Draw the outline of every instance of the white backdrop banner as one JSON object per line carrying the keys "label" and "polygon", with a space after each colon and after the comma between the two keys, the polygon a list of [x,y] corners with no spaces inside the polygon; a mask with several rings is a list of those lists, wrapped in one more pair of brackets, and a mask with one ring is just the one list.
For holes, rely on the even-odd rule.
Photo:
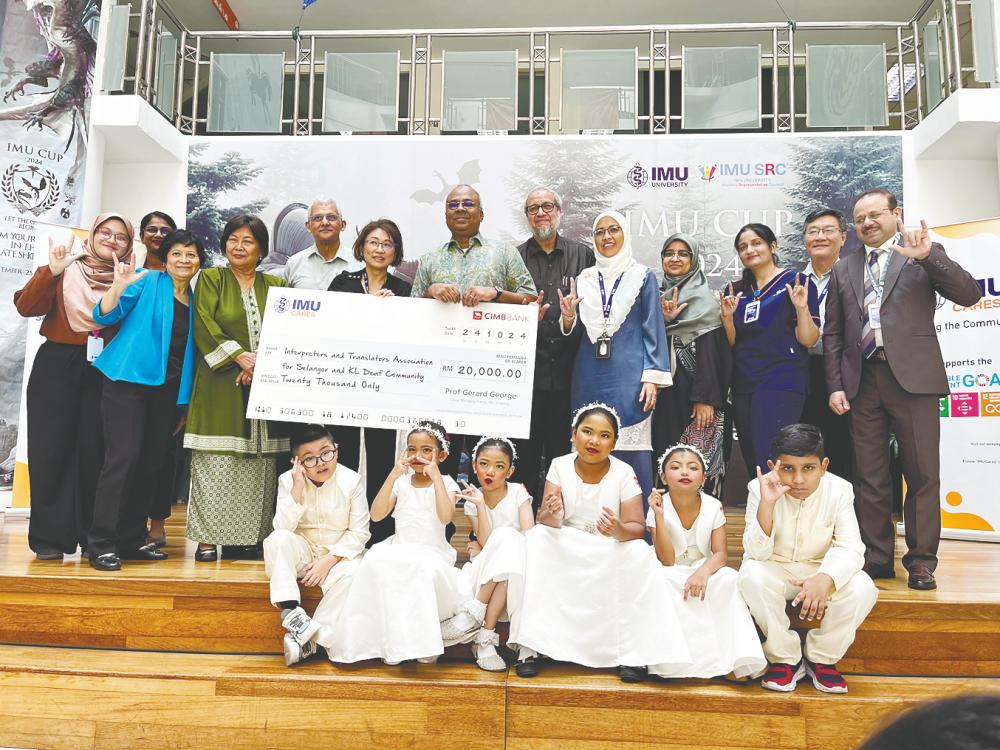
{"label": "white backdrop banner", "polygon": [[942,243],[949,255],[977,279],[983,291],[983,297],[975,306],[963,307],[939,297],[935,321],[952,393],[941,401],[941,455],[942,535],[953,538],[980,539],[1000,542],[1000,500],[996,491],[1000,483],[1000,218],[933,229],[934,239]]}

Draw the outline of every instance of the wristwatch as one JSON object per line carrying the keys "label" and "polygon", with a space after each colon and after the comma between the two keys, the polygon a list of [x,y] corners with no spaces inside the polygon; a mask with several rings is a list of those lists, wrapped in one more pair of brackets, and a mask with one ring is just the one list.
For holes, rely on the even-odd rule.
{"label": "wristwatch", "polygon": [[493,301],[498,301],[504,290],[498,286],[495,286],[496,295]]}

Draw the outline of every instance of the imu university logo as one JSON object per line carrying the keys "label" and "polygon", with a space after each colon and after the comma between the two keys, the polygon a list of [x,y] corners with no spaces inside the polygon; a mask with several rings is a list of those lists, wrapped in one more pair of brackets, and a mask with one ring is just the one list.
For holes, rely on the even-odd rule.
{"label": "imu university logo", "polygon": [[636,189],[640,188],[646,184],[648,180],[648,172],[637,162],[627,173],[627,181]]}
{"label": "imu university logo", "polygon": [[0,177],[0,191],[8,202],[22,213],[31,213],[37,217],[55,206],[60,196],[60,185],[54,173],[36,166],[22,163],[16,163],[9,166]]}

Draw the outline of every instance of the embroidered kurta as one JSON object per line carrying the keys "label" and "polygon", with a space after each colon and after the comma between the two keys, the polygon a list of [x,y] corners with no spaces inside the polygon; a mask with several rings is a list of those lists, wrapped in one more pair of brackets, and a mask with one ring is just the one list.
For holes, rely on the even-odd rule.
{"label": "embroidered kurta", "polygon": [[251,294],[244,295],[237,279],[229,268],[210,268],[201,272],[194,295],[193,330],[198,356],[184,443],[186,448],[235,455],[275,455],[288,450],[288,442],[279,424],[245,418],[249,389],[234,384],[239,368],[234,359],[242,352],[256,352],[269,286],[283,286],[283,281],[278,277],[257,273]]}

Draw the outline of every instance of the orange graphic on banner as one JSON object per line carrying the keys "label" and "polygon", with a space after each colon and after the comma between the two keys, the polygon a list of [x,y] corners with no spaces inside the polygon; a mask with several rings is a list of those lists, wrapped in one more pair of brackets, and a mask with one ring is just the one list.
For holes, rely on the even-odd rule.
{"label": "orange graphic on banner", "polygon": [[[954,513],[941,509],[942,526],[946,528],[979,531],[995,531],[994,527],[977,514],[960,512]],[[955,491],[950,491],[945,497],[946,503],[953,507],[959,506],[963,499],[961,494]]]}

